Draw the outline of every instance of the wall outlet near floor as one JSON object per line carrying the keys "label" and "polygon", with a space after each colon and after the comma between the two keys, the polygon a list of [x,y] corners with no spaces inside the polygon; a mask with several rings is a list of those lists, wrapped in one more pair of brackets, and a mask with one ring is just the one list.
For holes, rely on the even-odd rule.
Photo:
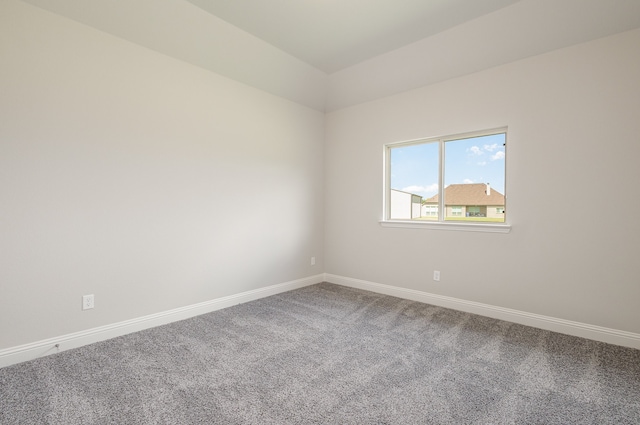
{"label": "wall outlet near floor", "polygon": [[316,264],[316,259],[315,257],[311,257],[310,264],[312,266]]}
{"label": "wall outlet near floor", "polygon": [[433,273],[433,280],[436,281],[440,281],[440,271],[435,270]]}
{"label": "wall outlet near floor", "polygon": [[93,309],[94,307],[94,296],[95,295],[92,294],[88,295],[84,295],[82,298],[82,310]]}

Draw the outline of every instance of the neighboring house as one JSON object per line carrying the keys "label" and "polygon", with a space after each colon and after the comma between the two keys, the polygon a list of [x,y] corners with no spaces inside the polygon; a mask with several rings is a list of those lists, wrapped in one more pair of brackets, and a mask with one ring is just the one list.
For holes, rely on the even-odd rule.
{"label": "neighboring house", "polygon": [[[491,188],[489,184],[451,184],[445,188],[444,199],[446,212],[445,217],[475,217],[504,218],[505,199],[503,194]],[[426,217],[433,217],[437,216],[437,210],[439,199],[439,194],[425,200],[422,209],[422,215]]]}
{"label": "neighboring house", "polygon": [[422,196],[394,189],[391,189],[391,204],[390,219],[412,219],[421,217]]}

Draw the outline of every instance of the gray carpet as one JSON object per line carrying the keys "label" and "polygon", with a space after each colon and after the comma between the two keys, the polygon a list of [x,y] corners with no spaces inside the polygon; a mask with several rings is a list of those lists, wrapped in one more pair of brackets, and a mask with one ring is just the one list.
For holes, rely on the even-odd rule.
{"label": "gray carpet", "polygon": [[13,366],[0,369],[0,424],[456,424],[640,424],[640,350],[618,347],[369,292],[323,283]]}

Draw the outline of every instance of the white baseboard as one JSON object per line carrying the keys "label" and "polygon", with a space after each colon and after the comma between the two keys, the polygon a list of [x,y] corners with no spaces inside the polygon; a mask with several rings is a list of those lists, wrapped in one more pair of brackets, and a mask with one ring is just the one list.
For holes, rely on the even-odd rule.
{"label": "white baseboard", "polygon": [[374,292],[448,308],[538,328],[617,345],[640,349],[640,334],[592,325],[505,308],[444,296],[403,288],[325,273],[324,281],[340,285]]}
{"label": "white baseboard", "polygon": [[322,282],[325,275],[320,274],[314,276],[261,288],[208,301],[125,321],[31,343],[6,349],[0,350],[0,368],[48,355],[150,328],[203,314],[299,288]]}
{"label": "white baseboard", "polygon": [[535,314],[408,289],[325,273],[216,299],[113,324],[0,350],[0,368],[63,351],[192,317],[228,307],[311,285],[324,281],[336,284],[439,306],[566,334],[633,348],[640,349],[640,334],[618,330]]}

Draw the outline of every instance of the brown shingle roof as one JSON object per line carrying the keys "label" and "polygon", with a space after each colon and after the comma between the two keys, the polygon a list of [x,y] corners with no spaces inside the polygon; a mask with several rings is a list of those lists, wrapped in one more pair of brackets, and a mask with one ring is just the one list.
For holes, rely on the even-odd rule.
{"label": "brown shingle roof", "polygon": [[[479,206],[505,205],[504,195],[492,188],[490,190],[490,195],[486,195],[487,185],[480,183],[472,184],[451,184],[445,188],[445,205],[457,205],[462,206],[464,205]],[[424,203],[434,204],[438,202],[438,194],[425,200]]]}

